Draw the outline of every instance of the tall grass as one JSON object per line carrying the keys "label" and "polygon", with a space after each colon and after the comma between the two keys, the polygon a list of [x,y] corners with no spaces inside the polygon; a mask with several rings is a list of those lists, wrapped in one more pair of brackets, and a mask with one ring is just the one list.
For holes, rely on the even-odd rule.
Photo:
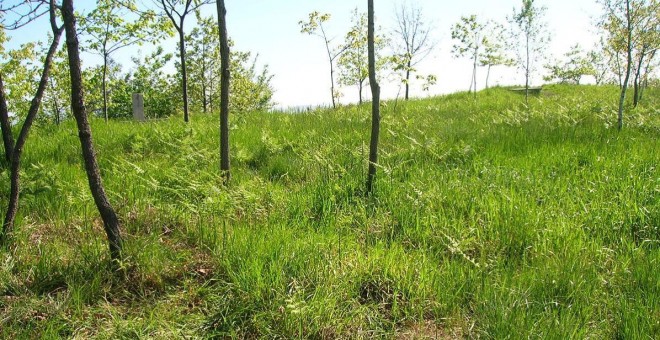
{"label": "tall grass", "polygon": [[[383,103],[382,150],[374,196],[364,196],[368,150],[369,113],[366,105],[296,114],[254,113],[233,119],[232,136],[233,177],[230,187],[224,187],[219,172],[217,116],[193,115],[189,126],[175,119],[144,123],[92,121],[105,184],[122,220],[127,256],[119,272],[109,272],[103,230],[86,185],[74,124],[38,127],[25,148],[25,182],[14,248],[0,252],[0,333],[1,337],[148,338],[201,337],[269,338],[474,337],[499,338],[654,338],[660,335],[660,278],[655,271],[660,261],[660,177],[657,172],[660,122],[658,91],[648,90],[645,104],[627,115],[626,128],[620,133],[613,129],[615,88],[584,86],[552,86],[525,106],[521,97],[500,87],[480,92],[476,101],[467,92],[419,101]],[[9,183],[0,184],[4,205]]]}

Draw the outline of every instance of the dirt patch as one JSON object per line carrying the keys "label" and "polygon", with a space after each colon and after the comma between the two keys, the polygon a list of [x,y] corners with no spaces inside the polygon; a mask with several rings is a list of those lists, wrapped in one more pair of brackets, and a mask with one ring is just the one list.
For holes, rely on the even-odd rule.
{"label": "dirt patch", "polygon": [[464,337],[462,329],[457,327],[453,328],[448,328],[441,324],[431,321],[414,323],[405,325],[402,329],[397,331],[395,335],[395,339],[402,340],[438,339],[463,339]]}

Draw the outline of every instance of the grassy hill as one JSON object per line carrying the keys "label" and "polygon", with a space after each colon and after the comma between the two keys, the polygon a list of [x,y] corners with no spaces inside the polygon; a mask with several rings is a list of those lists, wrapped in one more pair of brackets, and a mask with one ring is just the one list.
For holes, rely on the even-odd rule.
{"label": "grassy hill", "polygon": [[[36,128],[26,146],[22,198],[14,248],[0,251],[0,338],[70,337],[84,339],[211,337],[262,338],[451,338],[460,337],[511,338],[660,338],[660,138],[660,92],[649,89],[643,106],[627,113],[624,131],[614,129],[617,88],[588,86],[550,86],[526,108],[520,95],[500,88],[479,92],[477,100],[465,93],[408,102],[387,102],[383,107],[381,161],[374,197],[363,197],[370,121],[369,105],[299,114],[249,113],[232,115],[232,184],[224,188],[219,174],[218,117],[197,114],[187,126],[179,117],[146,123],[93,121],[94,138],[107,191],[122,220],[126,251],[120,272],[110,272],[103,230],[87,187],[74,123]],[[5,209],[9,181],[0,182],[0,199]]]}

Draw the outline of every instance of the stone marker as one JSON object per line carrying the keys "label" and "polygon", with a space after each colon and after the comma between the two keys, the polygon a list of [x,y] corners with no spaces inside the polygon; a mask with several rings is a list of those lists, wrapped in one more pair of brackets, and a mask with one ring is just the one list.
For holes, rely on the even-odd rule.
{"label": "stone marker", "polygon": [[140,93],[133,93],[132,97],[132,101],[133,115],[134,119],[141,122],[145,121],[144,108],[144,102],[143,95]]}

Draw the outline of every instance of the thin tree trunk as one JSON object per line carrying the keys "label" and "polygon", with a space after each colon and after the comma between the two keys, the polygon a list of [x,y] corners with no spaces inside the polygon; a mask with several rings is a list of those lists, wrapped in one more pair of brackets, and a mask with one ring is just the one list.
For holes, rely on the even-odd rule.
{"label": "thin tree trunk", "polygon": [[624,88],[623,87],[623,74],[620,57],[619,56],[619,51],[617,50],[615,59],[617,60],[615,61],[617,70],[616,71],[617,76],[620,89]]}
{"label": "thin tree trunk", "polygon": [[363,82],[361,79],[358,83],[359,93],[359,104],[361,105],[363,102]]}
{"label": "thin tree trunk", "polygon": [[619,101],[618,114],[617,127],[620,132],[623,126],[623,113],[624,107],[627,88],[630,77],[632,62],[632,27],[630,5],[630,0],[626,0],[626,6],[627,32],[627,61],[625,78],[622,87]]}
{"label": "thin tree trunk", "polygon": [[644,96],[645,90],[648,86],[648,79],[649,71],[651,67],[651,64],[658,50],[657,48],[653,50],[648,58],[646,58],[647,62],[642,78],[641,86],[639,95],[639,99],[640,103],[642,101]]}
{"label": "thin tree trunk", "polygon": [[411,60],[408,60],[407,65],[406,75],[405,90],[405,100],[408,100],[409,98],[409,92],[411,68]]}
{"label": "thin tree trunk", "polygon": [[211,75],[211,80],[209,83],[209,91],[208,100],[209,110],[212,111],[213,111],[215,107],[214,104],[213,97],[214,99],[214,89],[213,85],[214,81],[213,82],[213,78]]}
{"label": "thin tree trunk", "polygon": [[642,101],[644,97],[645,90],[648,85],[648,75],[645,73],[643,73],[640,80],[638,98],[638,103]]}
{"label": "thin tree trunk", "polygon": [[474,93],[474,97],[476,98],[477,88],[477,63],[478,49],[475,50],[475,55],[473,65],[473,74],[472,81]]}
{"label": "thin tree trunk", "polygon": [[334,78],[334,61],[332,57],[331,56],[329,48],[328,49],[328,54],[330,57],[330,69],[331,85],[331,89],[332,101],[333,109],[336,109],[335,87]]}
{"label": "thin tree trunk", "polygon": [[224,177],[226,185],[231,179],[230,170],[229,128],[229,104],[230,70],[230,54],[226,21],[226,15],[227,13],[224,0],[217,0],[218,23],[220,39],[221,67],[221,94],[220,103],[221,107],[220,118],[220,144],[221,162],[220,167]]}
{"label": "thin tree trunk", "polygon": [[[12,151],[10,165],[10,195],[7,209],[3,224],[3,229],[0,233],[0,244],[5,244],[11,236],[14,228],[14,224],[18,208],[20,189],[20,164],[22,153],[30,131],[36,116],[39,111],[43,96],[48,84],[49,74],[53,57],[57,51],[62,33],[62,27],[58,28],[53,25],[53,38],[45,59],[44,66],[36,93],[31,102],[30,107],[22,127]],[[51,10],[51,23],[55,20],[54,10]]]}
{"label": "thin tree trunk", "polygon": [[208,104],[207,101],[206,88],[206,84],[204,79],[202,82],[202,96],[203,112],[206,113],[207,113],[207,108]]}
{"label": "thin tree trunk", "polygon": [[2,74],[0,74],[0,125],[2,130],[3,140],[5,151],[5,159],[9,165],[10,161],[11,162],[14,144],[14,142],[11,125],[8,112],[8,108],[6,98],[3,81]]}
{"label": "thin tree trunk", "polygon": [[62,7],[62,13],[66,35],[66,40],[71,82],[71,102],[72,112],[76,120],[85,168],[91,192],[104,224],[104,228],[108,239],[111,258],[115,262],[121,259],[122,242],[118,217],[109,202],[103,186],[93,144],[91,129],[88,120],[84,100],[79,45],[76,28],[76,19],[74,13],[73,0],[63,0]]}
{"label": "thin tree trunk", "polygon": [[330,65],[331,90],[331,97],[332,101],[333,109],[336,109],[335,86],[334,79],[334,60],[338,55],[333,56],[331,51],[330,48],[330,43],[326,35],[322,25],[320,27],[323,36]]}
{"label": "thin tree trunk", "polygon": [[476,97],[477,88],[476,81],[476,66],[473,70],[473,72],[471,86],[474,96]]}
{"label": "thin tree trunk", "polygon": [[529,90],[530,67],[530,39],[529,34],[526,34],[526,60],[525,79],[526,77],[525,84],[525,103],[528,104]]}
{"label": "thin tree trunk", "polygon": [[102,70],[102,83],[103,105],[103,111],[105,122],[108,122],[108,104],[107,81],[107,76],[108,60],[108,56],[104,49],[104,62]]}
{"label": "thin tree trunk", "polygon": [[182,77],[182,91],[184,111],[184,120],[186,123],[189,122],[188,92],[186,59],[185,50],[185,35],[183,31],[183,21],[180,24],[181,29],[178,30],[179,36],[179,47],[181,67]]}
{"label": "thin tree trunk", "polygon": [[[55,115],[55,122],[58,127],[60,124],[60,120],[61,110],[58,104],[57,99],[56,97],[53,97],[52,101],[53,111]],[[51,77],[49,82],[50,84],[51,91],[55,92],[55,87]]]}
{"label": "thin tree trunk", "polygon": [[368,38],[369,72],[369,79],[372,95],[372,123],[370,144],[368,176],[366,186],[367,194],[373,193],[373,185],[376,174],[378,159],[378,147],[380,124],[380,89],[376,76],[374,35],[375,37],[374,8],[374,0],[368,0]]}
{"label": "thin tree trunk", "polygon": [[201,77],[200,76],[201,84],[202,100],[203,108],[203,113],[207,113],[208,108],[207,95],[207,64],[206,60],[207,48],[206,44],[202,41],[202,51],[201,56],[202,54]]}
{"label": "thin tree trunk", "polygon": [[644,47],[640,53],[641,54],[637,66],[633,83],[634,85],[634,89],[633,106],[635,109],[638,105],[640,100],[641,86],[640,81],[641,83],[641,73],[643,66],[645,52],[646,48]]}
{"label": "thin tree trunk", "polygon": [[638,106],[639,98],[639,91],[640,89],[639,84],[638,80],[639,81],[637,73],[635,71],[635,76],[633,80],[633,108],[635,108]]}
{"label": "thin tree trunk", "polygon": [[488,89],[489,87],[489,78],[491,69],[491,65],[489,63],[487,70],[487,75],[485,83],[485,88]]}

